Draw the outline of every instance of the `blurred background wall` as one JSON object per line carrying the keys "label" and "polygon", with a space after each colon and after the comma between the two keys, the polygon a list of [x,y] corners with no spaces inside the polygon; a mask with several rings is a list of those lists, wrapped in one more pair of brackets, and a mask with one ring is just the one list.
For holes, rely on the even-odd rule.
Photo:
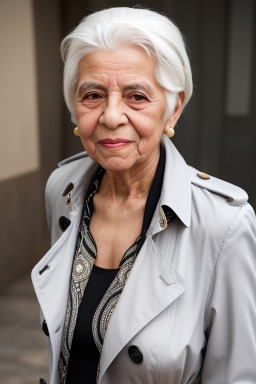
{"label": "blurred background wall", "polygon": [[[138,1],[112,0],[21,0],[0,0],[0,77],[1,81],[0,94],[0,205],[1,219],[0,242],[1,249],[0,268],[0,289],[28,272],[49,248],[49,237],[45,219],[44,188],[48,176],[60,160],[83,150],[81,143],[73,134],[73,126],[65,107],[62,94],[62,66],[59,53],[60,40],[87,14],[104,7],[137,5]],[[174,142],[189,164],[203,171],[238,185],[247,190],[252,206],[256,209],[256,185],[255,176],[256,152],[255,148],[256,138],[256,32],[255,28],[256,8],[254,0],[157,0],[148,0],[138,4],[163,12],[173,20],[182,31],[186,39],[192,66],[194,82],[194,94],[177,126]]]}

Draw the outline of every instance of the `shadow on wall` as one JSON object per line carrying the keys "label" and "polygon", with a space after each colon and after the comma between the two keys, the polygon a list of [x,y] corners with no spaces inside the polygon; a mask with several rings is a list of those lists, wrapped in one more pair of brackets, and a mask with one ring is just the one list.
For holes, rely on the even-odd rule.
{"label": "shadow on wall", "polygon": [[[27,0],[5,0],[0,2],[0,35],[5,37],[1,46],[1,52],[4,59],[1,63],[1,83],[0,98],[1,102],[0,125],[5,128],[1,130],[0,151],[1,155],[0,176],[1,197],[0,201],[1,221],[0,242],[2,251],[0,262],[0,290],[5,286],[31,270],[33,265],[40,259],[49,247],[50,242],[45,217],[44,191],[46,179],[61,158],[60,152],[61,106],[61,77],[59,49],[60,37],[60,15],[59,4],[57,0],[42,2]],[[17,56],[19,60],[19,65],[17,69]]]}

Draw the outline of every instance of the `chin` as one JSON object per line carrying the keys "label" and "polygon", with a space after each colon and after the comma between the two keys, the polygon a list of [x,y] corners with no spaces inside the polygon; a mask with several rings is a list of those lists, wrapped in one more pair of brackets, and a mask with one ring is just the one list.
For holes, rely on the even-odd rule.
{"label": "chin", "polygon": [[108,171],[117,172],[123,172],[128,171],[136,167],[138,163],[138,159],[136,155],[136,158],[130,158],[126,159],[118,157],[108,158],[109,159],[97,158],[96,160],[102,167]]}
{"label": "chin", "polygon": [[98,162],[104,169],[117,172],[126,171],[131,169],[136,166],[140,158],[139,154],[136,146],[136,149],[131,151],[131,146],[121,149],[117,151],[102,150],[101,148],[97,149],[93,155],[93,160]]}
{"label": "chin", "polygon": [[108,171],[117,172],[123,172],[128,171],[134,167],[136,165],[134,164],[128,164],[127,162],[123,161],[115,160],[117,161],[111,162],[103,162],[105,163],[100,165]]}

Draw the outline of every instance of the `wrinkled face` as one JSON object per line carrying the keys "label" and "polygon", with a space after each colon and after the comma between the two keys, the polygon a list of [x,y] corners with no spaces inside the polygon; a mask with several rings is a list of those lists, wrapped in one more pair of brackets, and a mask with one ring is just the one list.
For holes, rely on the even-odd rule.
{"label": "wrinkled face", "polygon": [[159,153],[159,145],[162,134],[165,128],[164,118],[165,108],[165,99],[164,90],[157,83],[155,79],[155,63],[143,50],[137,47],[126,46],[114,51],[106,50],[99,50],[84,57],[79,64],[78,84],[75,97],[75,113],[81,139],[85,149],[91,158],[101,164],[105,169],[114,171],[133,170],[139,169],[149,161],[156,158]]}

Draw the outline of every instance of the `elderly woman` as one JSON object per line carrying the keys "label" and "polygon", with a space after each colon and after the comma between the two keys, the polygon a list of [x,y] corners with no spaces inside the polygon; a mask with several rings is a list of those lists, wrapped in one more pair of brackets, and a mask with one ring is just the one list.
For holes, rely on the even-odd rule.
{"label": "elderly woman", "polygon": [[175,25],[164,16],[145,9],[114,8],[95,13],[87,17],[62,42],[62,52],[65,64],[64,73],[64,92],[67,105],[77,126],[75,132],[80,138],[86,151],[62,162],[49,178],[46,189],[47,217],[52,236],[52,247],[33,270],[32,278],[41,308],[41,318],[43,329],[48,338],[50,365],[50,384],[132,384],[196,384],[256,383],[256,336],[255,217],[244,190],[200,172],[188,166],[169,139],[174,133],[174,127],[192,93],[191,70],[181,34]]}

